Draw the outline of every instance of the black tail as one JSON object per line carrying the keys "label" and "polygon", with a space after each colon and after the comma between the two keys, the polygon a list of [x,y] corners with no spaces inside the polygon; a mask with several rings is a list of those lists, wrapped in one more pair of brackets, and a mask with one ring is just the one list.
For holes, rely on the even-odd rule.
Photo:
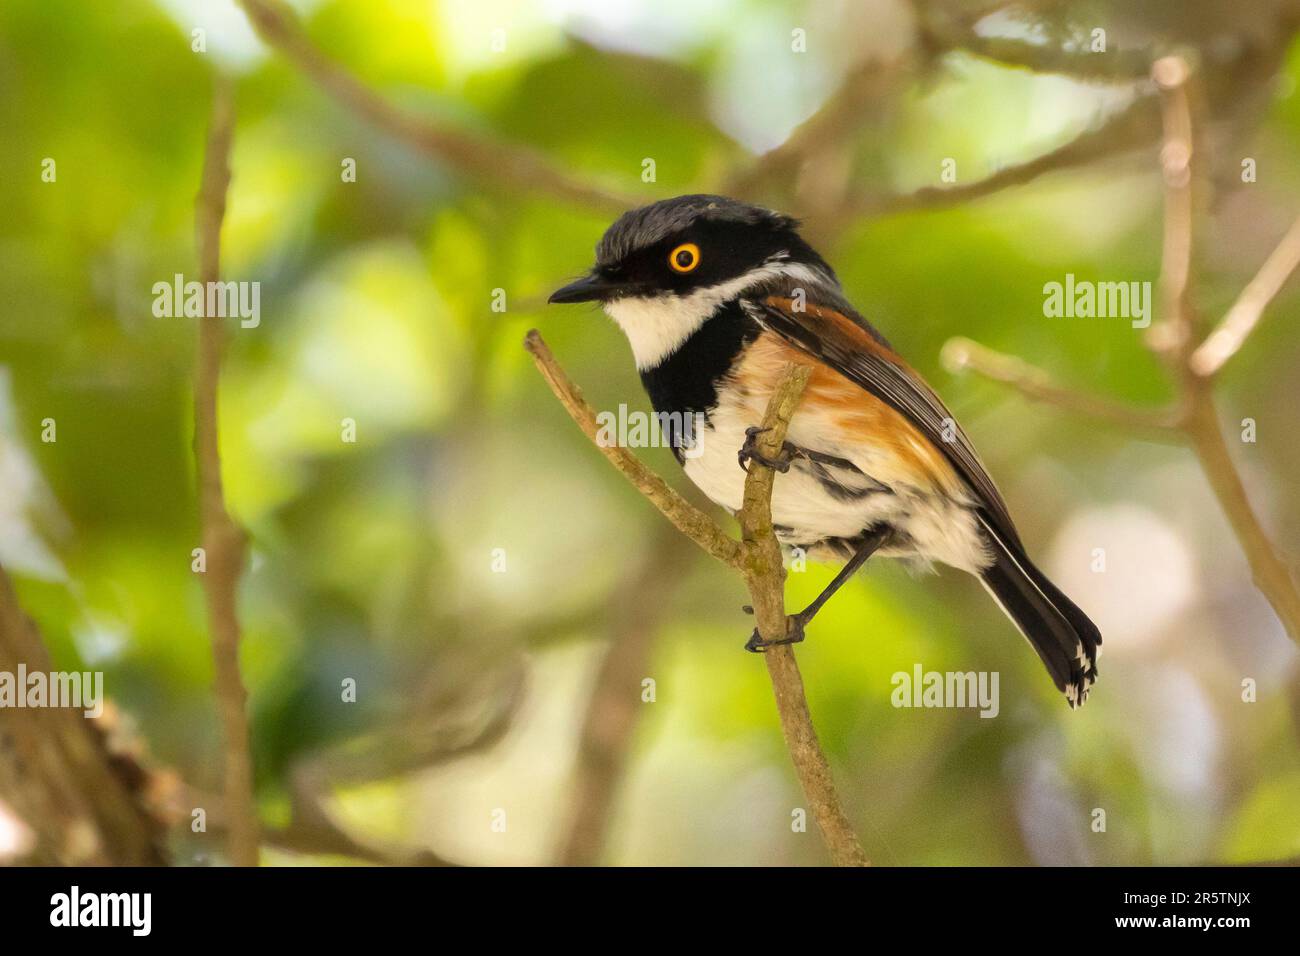
{"label": "black tail", "polygon": [[1096,661],[1102,641],[1099,631],[1089,618],[1040,571],[1031,563],[1018,543],[1005,540],[984,520],[984,531],[995,561],[981,573],[983,582],[1038,654],[1059,690],[1063,692],[1072,708],[1083,705],[1097,676]]}

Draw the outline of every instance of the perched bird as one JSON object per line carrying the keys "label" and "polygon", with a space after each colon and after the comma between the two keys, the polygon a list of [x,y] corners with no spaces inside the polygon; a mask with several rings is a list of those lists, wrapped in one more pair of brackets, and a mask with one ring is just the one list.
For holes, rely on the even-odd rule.
{"label": "perched bird", "polygon": [[734,513],[741,508],[746,461],[756,458],[755,435],[778,377],[789,362],[812,366],[811,378],[791,421],[780,461],[772,498],[773,522],[783,548],[800,548],[816,560],[848,559],[839,575],[807,609],[793,616],[784,640],[765,643],[756,630],[747,648],[803,640],[804,628],[831,595],[875,553],[925,566],[937,561],[976,575],[1037,652],[1071,707],[1082,705],[1094,681],[1101,638],[1097,627],[1029,559],[1004,502],[970,442],[932,389],[849,303],[832,269],[798,234],[796,219],[718,195],[687,195],[628,211],[603,234],[591,273],[551,294],[550,303],[599,302],[626,334],[645,388],[662,422],[699,414],[706,425],[688,454],[682,435],[667,436],[688,477],[713,501]]}

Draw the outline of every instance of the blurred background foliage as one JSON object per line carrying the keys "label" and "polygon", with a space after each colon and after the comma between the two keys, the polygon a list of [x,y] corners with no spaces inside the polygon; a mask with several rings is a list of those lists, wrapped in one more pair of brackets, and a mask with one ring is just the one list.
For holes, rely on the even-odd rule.
{"label": "blurred background foliage", "polygon": [[[357,117],[260,40],[228,0],[9,0],[0,7],[0,303],[0,556],[61,668],[104,670],[107,690],[162,764],[194,788],[171,846],[178,863],[220,859],[217,835],[188,833],[188,807],[220,789],[210,645],[190,550],[198,545],[191,436],[195,321],[151,314],[153,283],[196,274],[192,219],[215,70],[236,76],[238,114],[223,252],[226,278],[261,282],[261,326],[229,331],[220,430],[229,506],[253,540],[240,596],[261,816],[270,828],[288,826],[301,788],[310,786],[349,833],[475,863],[549,863],[568,839],[582,724],[603,655],[636,630],[657,698],[643,704],[639,677],[607,834],[594,858],[614,864],[822,863],[817,834],[791,832],[791,809],[801,804],[761,662],[740,651],[748,630],[740,581],[661,529],[662,519],[603,463],[550,397],[519,344],[535,324],[598,409],[648,408],[620,332],[595,311],[542,306],[547,292],[588,265],[593,244],[614,214],[432,159]],[[1220,316],[1300,209],[1300,70],[1294,2],[1022,3],[801,2],[306,0],[295,5],[311,41],[391,102],[432,122],[537,148],[570,173],[645,200],[713,188],[782,142],[866,64],[884,77],[875,97],[827,143],[828,169],[754,187],[753,195],[801,215],[857,305],[947,398],[999,481],[1031,549],[1106,634],[1102,679],[1086,709],[1070,714],[1028,649],[974,581],[950,572],[917,579],[882,561],[834,600],[799,652],[814,716],[869,856],[882,864],[1236,863],[1300,855],[1297,653],[1262,598],[1192,455],[1038,406],[940,365],[942,343],[958,334],[1022,356],[1068,382],[1141,404],[1169,399],[1167,380],[1127,320],[1044,318],[1043,284],[1065,278],[1154,282],[1160,265],[1160,194],[1153,115],[1135,146],[966,204],[857,211],[827,184],[887,197],[935,186],[945,157],[969,183],[1070,142],[1147,95],[1143,80],[1023,68],[935,45],[944,19],[995,10],[982,29],[1050,51],[1102,25],[1116,57],[1187,48],[1197,55],[1216,189],[1201,208],[1198,302]],[[1274,540],[1292,549],[1300,531],[1300,442],[1294,441],[1299,291],[1291,290],[1224,376],[1219,398],[1235,456]],[[1001,672],[1001,714],[893,708],[890,676],[924,668]],[[790,577],[789,604],[809,601],[834,571],[816,566]],[[285,840],[266,848],[268,862],[337,859]],[[696,501],[665,450],[643,456]],[[1258,442],[1235,441],[1244,417],[1258,422]],[[1258,182],[1240,183],[1241,158],[1256,159]],[[1242,703],[1242,679],[1258,682],[1258,703]],[[357,679],[357,703],[340,702],[345,677]],[[1091,832],[1092,808],[1107,811],[1106,833]],[[357,421],[357,442],[339,439],[343,418]],[[43,158],[57,160],[57,182],[41,181]],[[343,159],[356,159],[356,183],[340,181]],[[57,421],[57,442],[39,440],[45,418]],[[806,30],[807,53],[792,52],[792,30]],[[642,159],[654,158],[657,182],[642,182]]]}

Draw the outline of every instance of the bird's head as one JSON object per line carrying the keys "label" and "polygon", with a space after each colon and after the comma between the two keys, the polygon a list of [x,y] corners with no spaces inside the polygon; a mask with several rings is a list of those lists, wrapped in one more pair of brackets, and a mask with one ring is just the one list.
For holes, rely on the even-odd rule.
{"label": "bird's head", "polygon": [[780,279],[834,284],[833,272],[797,233],[797,221],[780,213],[721,196],[689,195],[661,201],[627,212],[611,225],[596,247],[596,262],[588,274],[551,294],[550,303],[599,302],[629,337],[639,368],[652,367],[677,348],[724,304],[753,289]]}

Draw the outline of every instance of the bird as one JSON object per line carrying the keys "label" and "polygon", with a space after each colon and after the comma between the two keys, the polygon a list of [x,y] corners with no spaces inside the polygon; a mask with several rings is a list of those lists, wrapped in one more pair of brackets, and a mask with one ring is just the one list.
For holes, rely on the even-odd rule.
{"label": "bird", "polygon": [[[808,607],[790,617],[786,637],[765,641],[756,630],[745,646],[754,652],[804,639],[806,626],[836,591],[877,554],[925,570],[941,563],[976,576],[1035,651],[1072,709],[1084,704],[1096,679],[1102,636],[1091,619],[1032,563],[1001,495],[967,436],[935,392],[852,305],[830,264],[801,237],[797,218],[720,195],[694,194],[658,201],[623,213],[599,238],[591,270],[549,295],[552,304],[596,302],[622,330],[657,418],[675,433],[665,436],[685,474],[709,499],[735,515],[741,507],[747,465],[756,460],[777,469],[771,504],[775,534],[786,553],[798,548],[812,560],[845,563],[832,581]],[[790,363],[811,367],[807,386],[791,418],[780,456],[766,460],[757,451],[758,428],[775,385]],[[685,421],[701,421],[698,434],[686,435]]]}

